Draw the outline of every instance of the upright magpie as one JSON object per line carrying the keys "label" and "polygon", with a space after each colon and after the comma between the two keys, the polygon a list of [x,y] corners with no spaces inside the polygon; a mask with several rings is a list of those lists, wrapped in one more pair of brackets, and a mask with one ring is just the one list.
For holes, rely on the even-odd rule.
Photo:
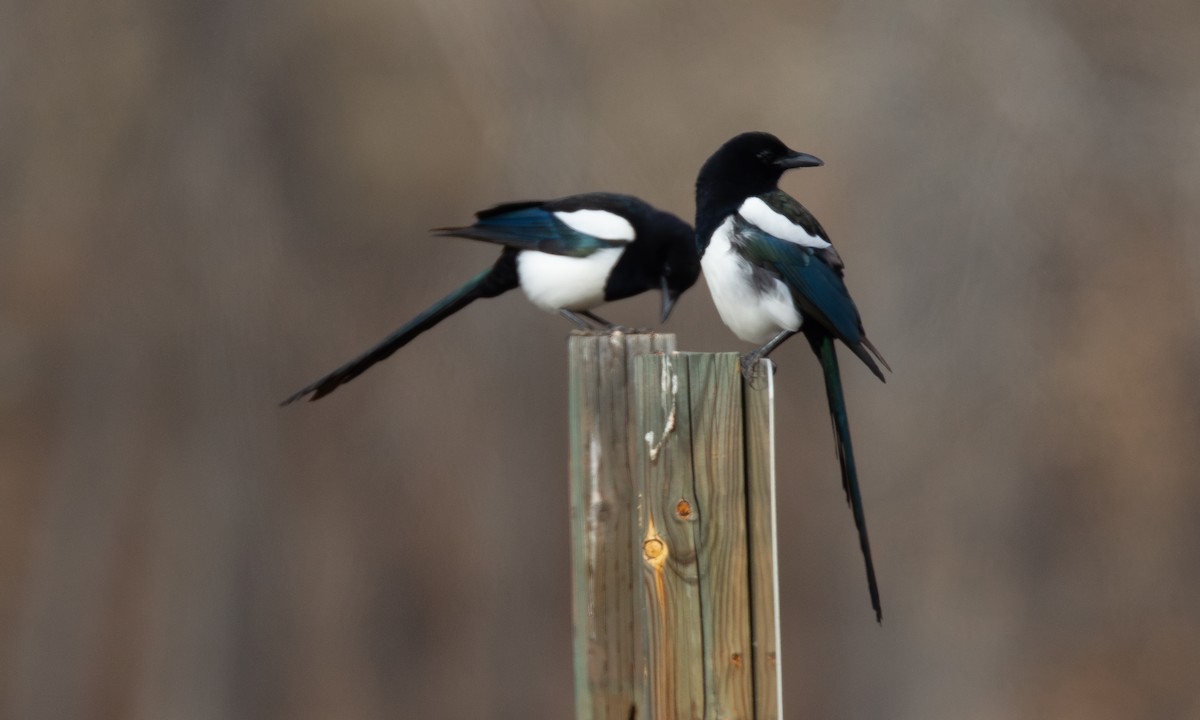
{"label": "upright magpie", "polygon": [[441,321],[480,298],[490,298],[520,287],[535,306],[559,313],[583,329],[595,329],[590,320],[612,328],[617,327],[590,312],[599,305],[658,288],[662,293],[661,319],[665,322],[678,298],[693,285],[701,272],[693,228],[677,216],[658,210],[635,196],[607,193],[587,193],[553,200],[506,203],[476,213],[476,222],[469,226],[433,229],[435,235],[460,237],[496,243],[504,247],[495,264],[408,322],[365,353],[300,390],[280,404],[286,405],[306,396],[315,401],[353,379]]}
{"label": "upright magpie", "polygon": [[819,158],[792,150],[770,133],[752,132],[735,136],[718,149],[702,166],[696,184],[696,228],[703,272],[721,318],[740,340],[766,344],[743,356],[743,372],[749,376],[755,363],[797,332],[802,333],[821,363],[845,494],[852,509],[865,562],[871,602],[879,622],[882,614],[854,458],[834,339],[840,340],[883,381],[884,377],[876,361],[890,370],[885,360],[866,337],[860,317],[843,281],[844,264],[816,217],[776,185],[787,169],[824,165]]}

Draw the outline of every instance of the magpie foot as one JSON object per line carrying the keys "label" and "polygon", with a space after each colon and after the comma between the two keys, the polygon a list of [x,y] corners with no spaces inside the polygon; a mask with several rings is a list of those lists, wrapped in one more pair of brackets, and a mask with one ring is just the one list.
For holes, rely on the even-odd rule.
{"label": "magpie foot", "polygon": [[635,334],[651,334],[655,331],[651,329],[625,326],[618,324],[612,324],[607,327],[607,332],[610,334],[626,334],[630,335]]}
{"label": "magpie foot", "polygon": [[744,378],[747,382],[753,383],[759,375],[758,368],[760,367],[759,360],[766,360],[766,368],[773,376],[777,371],[778,367],[774,361],[766,357],[759,351],[751,351],[741,355],[740,360],[741,371]]}
{"label": "magpie foot", "polygon": [[618,324],[614,324],[603,327],[598,327],[590,326],[586,328],[578,327],[572,330],[572,334],[586,336],[602,336],[623,335],[646,334],[654,334],[653,330],[649,329],[630,327]]}

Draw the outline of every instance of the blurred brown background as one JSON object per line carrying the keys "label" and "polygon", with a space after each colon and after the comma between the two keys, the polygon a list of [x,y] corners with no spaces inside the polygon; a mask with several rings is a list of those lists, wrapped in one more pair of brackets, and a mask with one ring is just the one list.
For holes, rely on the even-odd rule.
{"label": "blurred brown background", "polygon": [[[843,503],[817,366],[800,340],[780,350],[779,446],[785,708],[790,718],[1200,718],[1200,91],[1200,5],[1193,1],[746,2],[469,0],[37,3],[0,3],[0,714],[5,718],[568,718],[572,712],[566,488],[566,324],[514,295],[476,304],[321,403],[278,409],[276,402],[371,344],[494,259],[491,247],[426,234],[496,202],[604,189],[634,193],[690,219],[694,174],[711,150],[737,131],[764,128],[828,164],[788,175],[782,184],[820,216],[839,247],[870,334],[896,370],[883,386],[855,362],[843,363],[886,616],[873,624],[850,514]],[[724,330],[701,283],[667,324],[687,350],[749,349]],[[657,295],[624,302],[604,313],[631,324],[653,323]]]}

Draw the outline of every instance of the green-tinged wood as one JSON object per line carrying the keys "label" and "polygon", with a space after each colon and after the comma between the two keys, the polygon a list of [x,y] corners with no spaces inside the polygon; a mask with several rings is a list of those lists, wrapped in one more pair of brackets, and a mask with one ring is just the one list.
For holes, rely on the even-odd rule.
{"label": "green-tinged wood", "polygon": [[638,523],[642,563],[642,595],[638,608],[644,640],[644,663],[639,672],[645,684],[639,688],[647,718],[703,718],[705,699],[700,582],[696,540],[701,513],[693,488],[688,363],[679,354],[643,356],[636,361],[635,388],[637,392],[639,448],[642,472],[637,476],[639,503]]}
{"label": "green-tinged wood", "polygon": [[775,503],[774,424],[774,379],[769,360],[759,360],[753,380],[743,382],[743,396],[746,449],[747,517],[749,530],[752,658],[753,662],[755,718],[759,720],[777,720],[781,715],[782,689],[779,659],[779,619],[777,541]]}
{"label": "green-tinged wood", "polygon": [[706,716],[713,718],[752,718],[752,671],[750,659],[750,606],[743,439],[742,379],[738,354],[686,354],[688,364],[694,485],[700,514],[697,538],[701,583],[700,588],[705,649],[703,657],[706,687]]}
{"label": "green-tinged wood", "polygon": [[573,335],[569,340],[570,453],[571,459],[571,535],[576,705],[579,720],[629,720],[637,702],[635,671],[642,637],[634,611],[641,561],[640,544],[630,543],[636,531],[633,483],[639,440],[635,435],[636,409],[631,381],[634,358],[641,354],[674,350],[674,335],[647,334]]}
{"label": "green-tinged wood", "polygon": [[[744,388],[737,354],[652,354],[637,360],[635,377],[640,445],[638,536],[642,551],[642,602],[638,608],[645,639],[643,703],[649,719],[701,718],[709,720],[778,716],[756,713],[755,678],[774,672],[774,661],[765,659],[765,652],[776,653],[774,597],[762,607],[772,616],[760,618],[755,578],[774,575],[773,544],[750,538],[773,537],[773,522],[766,528],[747,528],[763,514],[748,482],[748,473],[754,476],[755,489],[770,473],[770,397],[753,388]],[[755,641],[754,627],[770,627],[771,641]],[[773,692],[779,687],[764,680],[758,683]],[[757,706],[777,710],[777,702]]]}

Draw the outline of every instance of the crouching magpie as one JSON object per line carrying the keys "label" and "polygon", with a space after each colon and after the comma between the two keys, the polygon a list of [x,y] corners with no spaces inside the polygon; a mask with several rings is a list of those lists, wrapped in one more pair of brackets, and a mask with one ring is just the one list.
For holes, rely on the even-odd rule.
{"label": "crouching magpie", "polygon": [[280,404],[286,405],[307,396],[315,401],[350,381],[444,319],[480,298],[492,298],[520,286],[533,305],[562,315],[583,329],[593,329],[589,319],[610,327],[616,327],[591,313],[596,306],[654,289],[662,291],[662,321],[666,320],[679,296],[693,285],[701,270],[693,229],[683,220],[631,196],[607,193],[588,193],[554,200],[507,203],[476,213],[477,221],[470,226],[438,228],[433,233],[496,243],[504,247],[495,264],[411,320],[368,351],[294,394]]}
{"label": "crouching magpie", "polygon": [[880,622],[882,614],[853,453],[847,413],[834,343],[839,339],[883,381],[879,364],[891,369],[866,336],[858,312],[843,281],[844,264],[821,225],[807,209],[776,186],[787,169],[824,165],[819,158],[789,149],[777,137],[760,131],[737,135],[718,149],[702,166],[696,184],[696,228],[703,272],[722,321],[742,340],[766,344],[743,356],[743,370],[748,376],[756,362],[794,334],[803,333],[822,367],[844,489],[855,520],[866,568],[871,604]]}

